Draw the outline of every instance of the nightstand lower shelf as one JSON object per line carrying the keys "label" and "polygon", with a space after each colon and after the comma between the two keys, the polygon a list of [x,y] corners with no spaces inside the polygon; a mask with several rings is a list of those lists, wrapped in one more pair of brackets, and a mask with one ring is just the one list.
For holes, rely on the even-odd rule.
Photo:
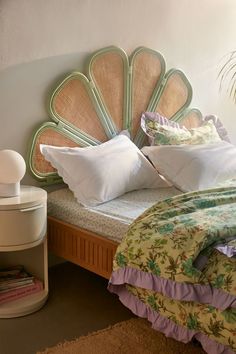
{"label": "nightstand lower shelf", "polygon": [[[7,318],[24,316],[40,309],[46,301],[48,296],[48,264],[47,241],[46,228],[47,230],[47,207],[46,209],[47,193],[43,189],[29,186],[21,186],[19,196],[6,198],[0,198],[0,269],[2,270],[1,277],[0,308],[0,318]],[[16,273],[7,273],[8,280],[5,279],[6,275],[4,270],[12,267],[18,267]],[[19,282],[20,277],[22,282]]]}
{"label": "nightstand lower shelf", "polygon": [[21,247],[15,246],[15,251],[6,250],[6,248],[0,247],[0,268],[8,267],[14,265],[23,265],[28,272],[33,275],[43,283],[43,290],[27,295],[17,299],[0,304],[0,318],[8,318],[24,316],[40,309],[46,301],[48,296],[48,271],[47,248],[47,238],[45,234],[45,237],[31,244]]}
{"label": "nightstand lower shelf", "polygon": [[29,314],[38,310],[44,305],[47,299],[48,295],[48,291],[47,290],[43,290],[39,292],[31,295],[29,295],[24,297],[13,301],[2,304],[0,304],[0,318],[10,318],[23,316]]}

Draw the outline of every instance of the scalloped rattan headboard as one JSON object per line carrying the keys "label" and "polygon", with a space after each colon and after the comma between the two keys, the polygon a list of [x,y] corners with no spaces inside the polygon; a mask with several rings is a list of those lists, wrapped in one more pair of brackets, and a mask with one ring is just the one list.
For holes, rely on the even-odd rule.
{"label": "scalloped rattan headboard", "polygon": [[165,60],[159,52],[145,47],[138,47],[129,58],[123,50],[117,47],[111,46],[97,51],[89,58],[86,76],[79,72],[73,72],[62,81],[52,94],[50,101],[49,111],[52,121],[43,123],[34,133],[28,159],[28,163],[30,170],[35,177],[46,184],[58,183],[61,179],[49,163],[45,161],[39,150],[40,143],[59,146],[83,146],[96,145],[109,139],[124,129],[128,129],[135,144],[140,147],[145,143],[145,137],[140,127],[140,119],[142,112],[147,111],[158,112],[162,115],[172,120],[179,121],[187,127],[194,127],[200,124],[202,116],[198,109],[188,109],[192,96],[192,89],[188,80],[182,71],[174,69],[165,72]]}

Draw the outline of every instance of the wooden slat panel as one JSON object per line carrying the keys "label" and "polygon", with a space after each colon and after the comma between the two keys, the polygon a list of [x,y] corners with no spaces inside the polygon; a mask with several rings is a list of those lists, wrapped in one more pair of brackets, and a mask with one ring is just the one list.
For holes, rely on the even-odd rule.
{"label": "wooden slat panel", "polygon": [[58,220],[48,216],[48,230],[49,250],[53,253],[85,268],[108,279],[111,275],[113,258],[118,244],[112,241],[95,234]]}
{"label": "wooden slat panel", "polygon": [[73,237],[72,242],[72,251],[71,252],[72,256],[76,258],[77,256],[77,238],[75,237]]}
{"label": "wooden slat panel", "polygon": [[84,238],[80,237],[79,240],[79,247],[78,254],[80,259],[84,261],[85,259],[85,242]]}
{"label": "wooden slat panel", "polygon": [[89,258],[90,262],[94,267],[94,245],[91,241],[89,251]]}
{"label": "wooden slat panel", "polygon": [[94,247],[94,265],[97,269],[98,265],[98,246],[95,242]]}
{"label": "wooden slat panel", "polygon": [[102,259],[103,255],[102,251],[102,247],[100,244],[98,247],[98,267],[102,269],[103,268]]}

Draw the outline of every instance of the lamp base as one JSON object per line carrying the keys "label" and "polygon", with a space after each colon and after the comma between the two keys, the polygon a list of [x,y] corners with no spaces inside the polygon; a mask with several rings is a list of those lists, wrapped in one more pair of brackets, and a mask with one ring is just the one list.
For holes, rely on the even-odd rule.
{"label": "lamp base", "polygon": [[16,182],[18,183],[9,183],[11,184],[0,183],[0,197],[12,197],[19,196],[20,194],[20,182]]}

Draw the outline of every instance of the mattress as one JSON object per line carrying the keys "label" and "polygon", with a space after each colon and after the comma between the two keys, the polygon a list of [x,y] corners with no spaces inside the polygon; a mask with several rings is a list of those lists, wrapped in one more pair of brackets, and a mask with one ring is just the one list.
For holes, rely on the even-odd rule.
{"label": "mattress", "polygon": [[116,242],[120,243],[123,237],[132,221],[140,215],[147,209],[157,202],[181,193],[180,191],[173,187],[167,187],[169,188],[149,189],[144,189],[127,193],[115,199],[92,208],[88,208],[83,206],[77,202],[72,192],[67,188],[65,188],[48,193],[48,215],[59,219],[63,221],[77,226],[81,228],[86,229]]}

